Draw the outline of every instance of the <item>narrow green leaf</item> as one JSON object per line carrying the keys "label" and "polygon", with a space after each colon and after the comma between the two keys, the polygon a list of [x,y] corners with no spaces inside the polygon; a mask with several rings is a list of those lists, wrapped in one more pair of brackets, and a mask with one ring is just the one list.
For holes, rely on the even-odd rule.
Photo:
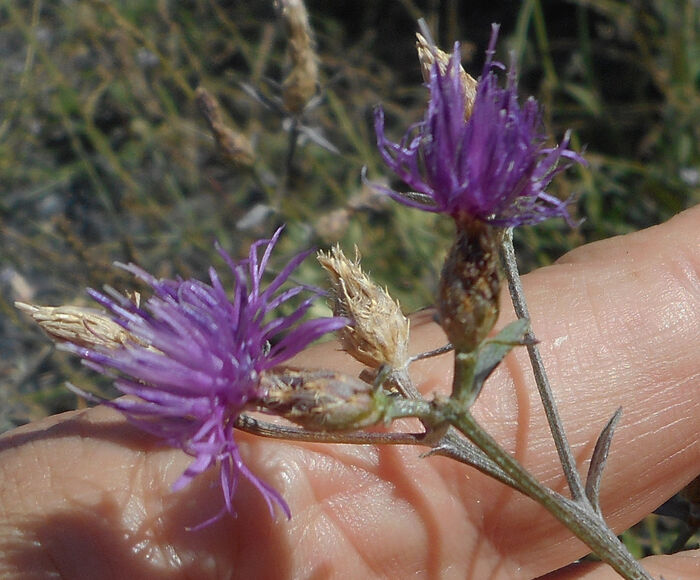
{"label": "narrow green leaf", "polygon": [[511,351],[513,347],[527,344],[526,337],[530,327],[529,320],[525,319],[520,319],[505,327],[498,335],[485,341],[478,350],[478,356],[474,379],[474,390],[478,392],[487,378],[506,356]]}

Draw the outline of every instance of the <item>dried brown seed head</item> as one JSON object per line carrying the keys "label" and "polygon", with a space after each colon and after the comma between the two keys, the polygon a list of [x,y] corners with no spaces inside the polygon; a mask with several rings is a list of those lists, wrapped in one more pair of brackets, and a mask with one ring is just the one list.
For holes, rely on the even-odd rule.
{"label": "dried brown seed head", "polygon": [[288,38],[288,53],[291,65],[290,71],[282,86],[282,97],[285,108],[291,113],[296,114],[300,113],[317,92],[318,82],[318,60],[315,52],[312,32],[309,24],[307,11],[303,0],[277,0],[275,4],[283,21]]}
{"label": "dried brown seed head", "polygon": [[251,167],[255,160],[253,147],[248,137],[233,129],[224,122],[219,105],[215,97],[202,87],[199,87],[195,93],[197,105],[205,118],[219,150],[223,157],[239,166]]}
{"label": "dried brown seed head", "polygon": [[317,257],[319,262],[330,276],[334,299],[333,308],[336,315],[350,318],[354,324],[338,331],[343,349],[361,362],[373,368],[388,365],[395,369],[404,368],[408,363],[408,346],[410,323],[401,311],[399,304],[391,298],[387,291],[374,283],[360,267],[357,248],[355,262],[349,260],[337,245],[327,254],[320,252]]}

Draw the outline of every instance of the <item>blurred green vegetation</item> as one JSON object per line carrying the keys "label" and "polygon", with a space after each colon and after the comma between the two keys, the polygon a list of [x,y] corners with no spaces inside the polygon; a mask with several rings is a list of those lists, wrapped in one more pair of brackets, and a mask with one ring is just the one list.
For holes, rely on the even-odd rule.
{"label": "blurred green vegetation", "polygon": [[[339,242],[349,253],[357,244],[365,266],[410,312],[431,303],[441,259],[451,235],[449,222],[376,198],[359,179],[365,165],[370,179],[402,186],[385,173],[374,146],[371,110],[380,102],[386,109],[389,134],[398,139],[408,125],[420,119],[426,99],[414,48],[415,19],[425,16],[439,44],[448,51],[456,39],[462,41],[464,67],[478,77],[492,21],[502,22],[499,58],[508,62],[510,50],[519,64],[522,94],[534,94],[545,107],[547,128],[557,139],[571,127],[576,147],[585,147],[590,165],[559,178],[551,191],[564,198],[577,195],[571,213],[586,220],[575,231],[556,221],[519,231],[517,242],[524,270],[545,264],[576,245],[657,224],[700,200],[700,62],[698,4],[692,0],[607,0],[492,2],[457,0],[363,0],[308,3],[321,69],[318,101],[296,120],[284,115],[275,103],[287,69],[285,35],[270,1],[66,0],[0,0],[0,345],[3,355],[0,365],[0,430],[76,405],[62,383],[91,381],[74,361],[53,349],[38,329],[12,306],[15,299],[44,304],[85,303],[84,286],[130,288],[132,282],[110,263],[133,261],[159,276],[206,276],[209,265],[222,266],[213,248],[214,239],[239,258],[254,238],[270,235],[282,222],[288,225],[277,251],[277,265],[301,249]],[[218,99],[227,124],[253,143],[254,165],[241,167],[221,154],[194,99],[200,85]],[[321,270],[309,258],[297,275],[307,283],[323,284]]]}

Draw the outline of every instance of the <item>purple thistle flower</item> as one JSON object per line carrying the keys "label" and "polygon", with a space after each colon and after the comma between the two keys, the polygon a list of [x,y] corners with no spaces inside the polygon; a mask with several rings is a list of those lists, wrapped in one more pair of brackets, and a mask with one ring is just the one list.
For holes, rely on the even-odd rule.
{"label": "purple thistle flower", "polygon": [[[235,422],[240,413],[255,404],[263,394],[259,379],[261,373],[291,358],[321,336],[345,326],[350,321],[339,317],[317,319],[298,323],[321,290],[306,286],[281,287],[309,252],[294,257],[266,288],[262,286],[262,279],[273,248],[281,232],[281,227],[270,240],[259,240],[251,246],[248,259],[236,263],[222,248],[216,247],[233,273],[235,281],[233,299],[229,300],[215,270],[210,268],[210,284],[195,280],[159,280],[133,264],[120,266],[151,286],[154,292],[142,308],[109,287],[104,294],[90,289],[89,294],[111,313],[115,321],[129,332],[132,340],[120,348],[94,347],[90,349],[69,343],[66,348],[82,357],[85,364],[98,371],[115,376],[115,386],[123,393],[134,397],[102,402],[122,412],[135,425],[193,456],[194,460],[173,486],[174,491],[183,488],[196,476],[218,463],[225,507],[204,526],[227,512],[234,514],[232,499],[239,477],[244,476],[261,492],[273,514],[275,502],[290,516],[289,507],[277,491],[254,475],[242,461],[234,436]],[[313,293],[291,315],[274,318],[269,316],[274,309],[304,291]],[[96,398],[73,387],[85,397]]]}
{"label": "purple thistle flower", "polygon": [[506,68],[501,64],[492,60],[499,27],[493,24],[485,65],[477,89],[471,117],[465,120],[465,97],[460,78],[459,43],[456,44],[446,71],[441,73],[436,61],[432,66],[429,85],[430,100],[425,120],[410,128],[399,144],[389,141],[384,134],[384,115],[381,107],[375,111],[375,129],[380,153],[387,166],[416,192],[406,194],[376,185],[402,204],[432,212],[446,213],[456,219],[475,218],[496,226],[514,226],[536,223],[557,215],[571,221],[566,208],[567,203],[545,193],[545,189],[556,175],[575,163],[586,163],[581,156],[569,149],[569,132],[557,147],[546,149],[541,112],[535,99],[530,97],[521,108],[517,98],[517,80],[513,68],[509,71],[505,88],[499,88],[497,70]]}

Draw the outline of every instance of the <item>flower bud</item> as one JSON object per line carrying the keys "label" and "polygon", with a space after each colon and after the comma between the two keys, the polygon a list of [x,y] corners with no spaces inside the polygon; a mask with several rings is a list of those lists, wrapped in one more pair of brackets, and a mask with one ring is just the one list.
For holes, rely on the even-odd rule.
{"label": "flower bud", "polygon": [[262,374],[260,386],[264,390],[261,405],[265,411],[277,414],[311,431],[346,431],[359,429],[376,424],[382,420],[387,406],[387,395],[382,391],[356,378],[331,371],[311,371],[292,369],[284,369],[277,371],[270,371]]}
{"label": "flower bud", "polygon": [[478,220],[463,217],[457,220],[457,234],[456,239],[446,258],[442,271],[439,287],[437,307],[441,324],[450,341],[458,353],[468,353],[474,351],[487,336],[497,321],[499,313],[499,294],[501,279],[498,250],[500,231]]}
{"label": "flower bud", "polygon": [[373,368],[388,365],[394,369],[404,368],[408,363],[408,346],[410,323],[402,313],[399,304],[391,298],[387,291],[373,282],[360,267],[357,249],[355,261],[350,261],[337,245],[327,254],[320,252],[317,257],[320,264],[330,275],[334,297],[333,309],[335,315],[350,318],[354,325],[345,327],[337,332],[343,349],[359,361]]}

